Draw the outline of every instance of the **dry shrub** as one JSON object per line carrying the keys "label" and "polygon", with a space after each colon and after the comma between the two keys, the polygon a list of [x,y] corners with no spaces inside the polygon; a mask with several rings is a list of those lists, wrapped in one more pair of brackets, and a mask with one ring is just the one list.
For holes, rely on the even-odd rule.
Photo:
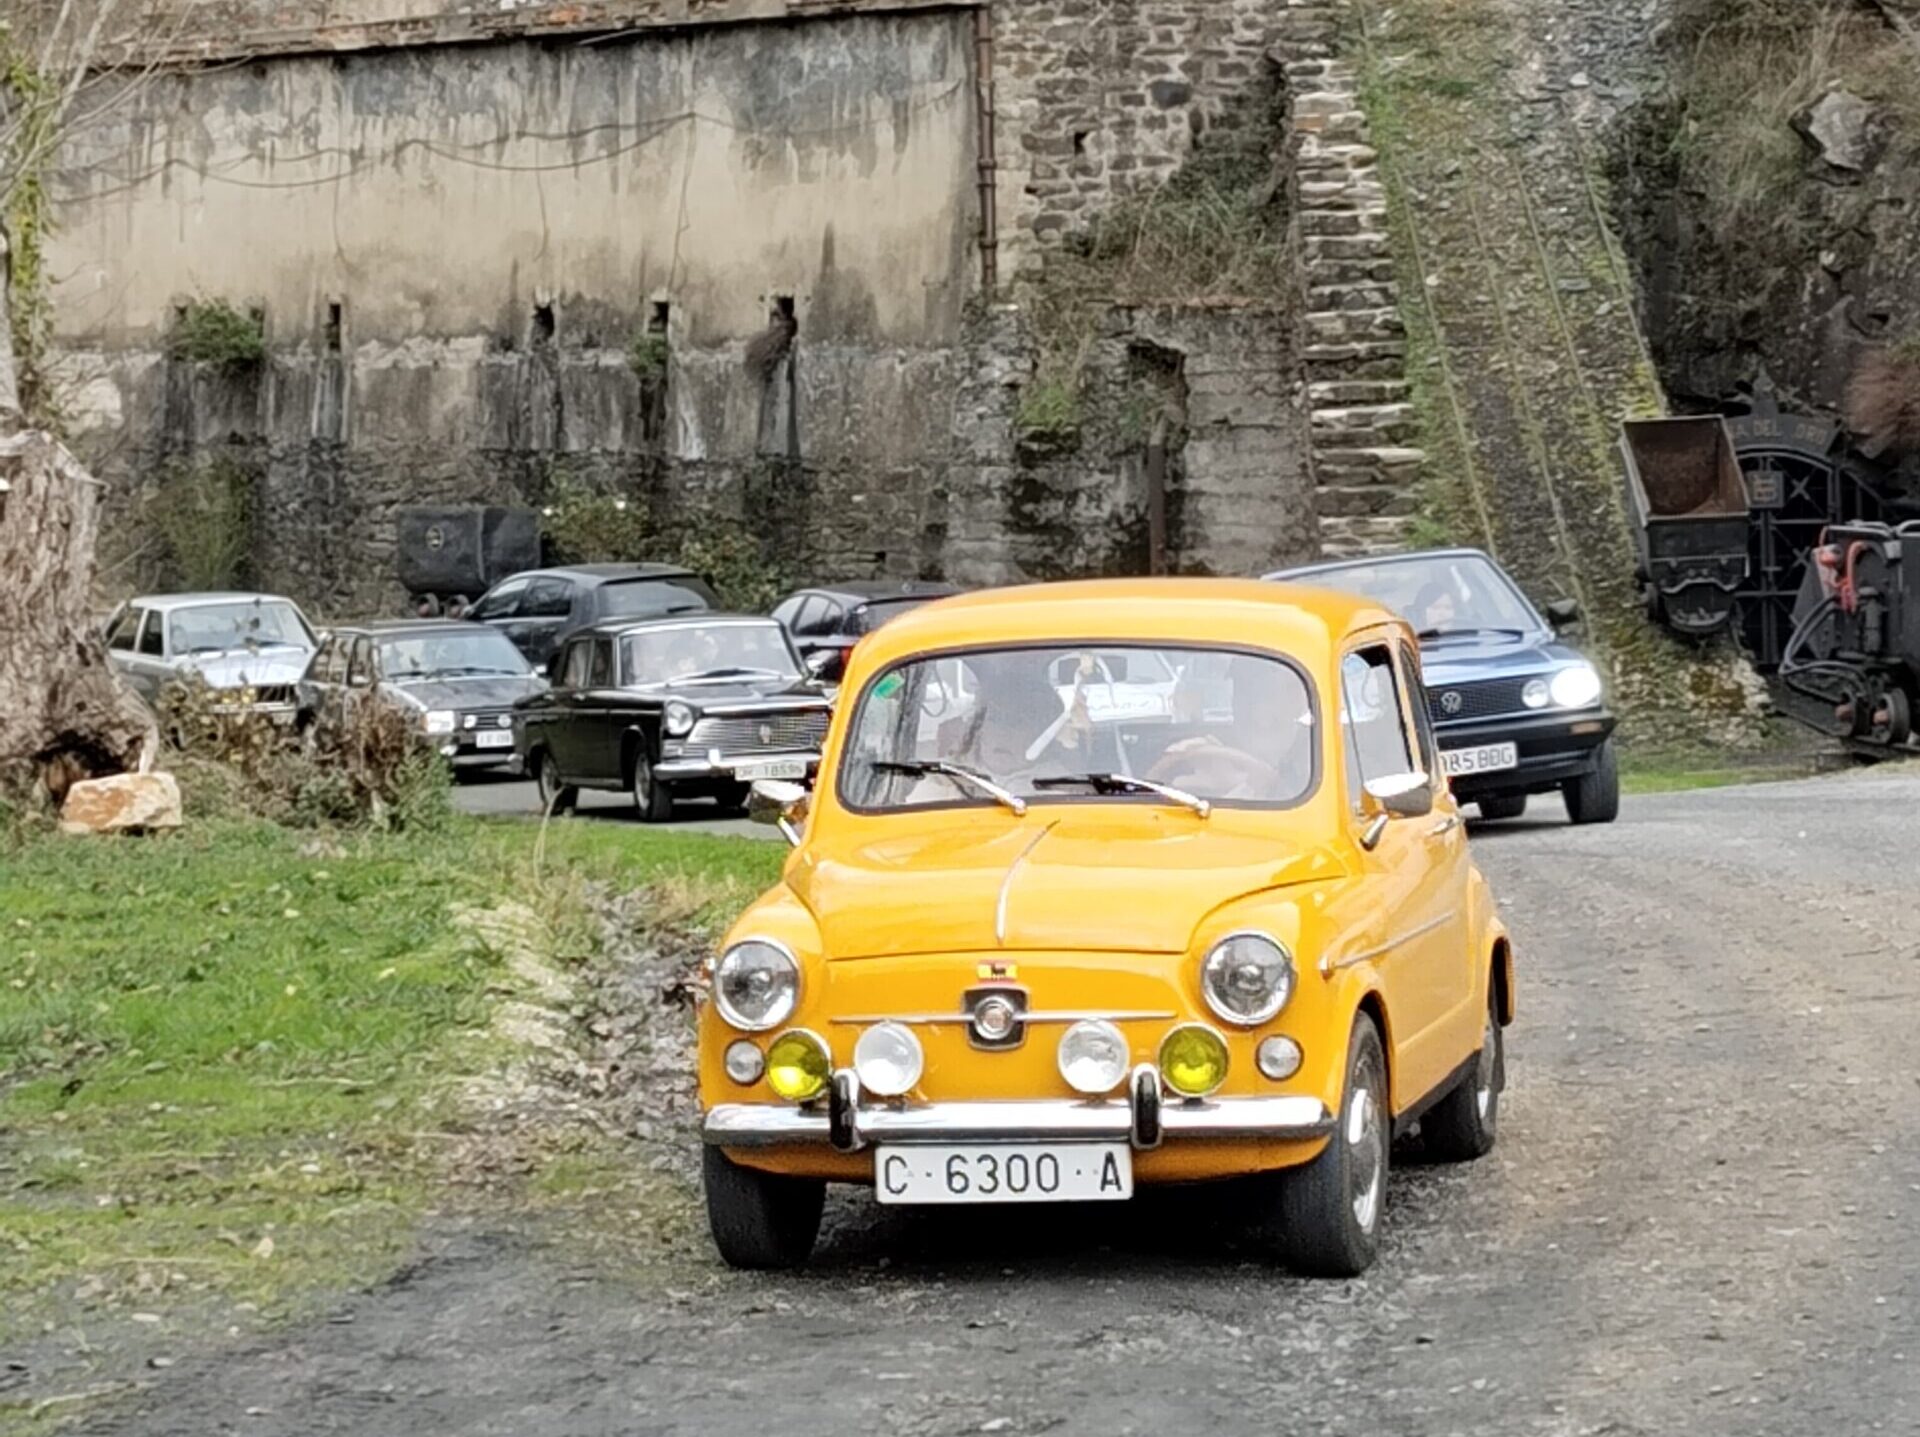
{"label": "dry shrub", "polygon": [[1910,341],[1904,344],[1870,350],[1862,356],[1849,382],[1844,400],[1848,427],[1865,439],[1871,451],[1893,457],[1920,453],[1920,342]]}

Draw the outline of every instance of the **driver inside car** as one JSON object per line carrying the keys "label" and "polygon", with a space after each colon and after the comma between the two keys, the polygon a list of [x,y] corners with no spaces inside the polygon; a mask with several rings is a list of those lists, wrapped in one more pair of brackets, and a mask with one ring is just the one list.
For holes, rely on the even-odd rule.
{"label": "driver inside car", "polygon": [[[1312,772],[1312,735],[1304,691],[1268,665],[1234,664],[1231,717],[1220,730],[1179,739],[1166,748],[1146,776],[1155,781],[1214,798],[1259,800],[1285,792],[1302,792]],[[1192,708],[1177,701],[1176,712]]]}

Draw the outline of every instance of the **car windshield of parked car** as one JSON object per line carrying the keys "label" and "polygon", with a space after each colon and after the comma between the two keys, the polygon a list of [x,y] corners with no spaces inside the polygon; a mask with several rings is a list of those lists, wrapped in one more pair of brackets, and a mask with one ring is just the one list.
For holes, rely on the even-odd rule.
{"label": "car windshield of parked car", "polygon": [[1543,627],[1539,618],[1497,566],[1479,555],[1436,555],[1344,567],[1303,576],[1301,582],[1339,590],[1375,600],[1401,616],[1425,638],[1460,633],[1493,633],[1530,634]]}
{"label": "car windshield of parked car", "polygon": [[720,681],[744,677],[798,678],[801,674],[783,629],[771,619],[763,622],[677,625],[629,633],[623,637],[623,673],[630,684],[680,683],[707,680]]}
{"label": "car windshield of parked car", "polygon": [[868,686],[859,702],[841,771],[841,801],[863,810],[1002,801],[980,779],[1019,799],[1167,798],[1151,784],[1215,804],[1277,807],[1301,801],[1316,783],[1315,702],[1298,667],[1277,656],[1188,647],[1102,644],[987,650],[913,660],[885,671]]}
{"label": "car windshield of parked car", "polygon": [[261,600],[199,605],[174,611],[167,617],[170,652],[176,655],[214,653],[244,647],[292,647],[310,650],[316,646],[314,638],[296,609],[286,601]]}
{"label": "car windshield of parked car", "polygon": [[594,602],[596,613],[603,618],[644,617],[671,613],[706,611],[716,606],[717,597],[705,581],[693,576],[665,578],[617,580],[598,587]]}
{"label": "car windshield of parked car", "polygon": [[862,635],[873,632],[900,615],[932,601],[932,596],[903,596],[895,598],[869,600],[860,604],[849,616],[848,633]]}
{"label": "car windshield of parked car", "polygon": [[473,630],[447,630],[397,634],[379,639],[380,671],[384,678],[397,682],[440,678],[494,676],[525,676],[532,670],[517,648],[498,630],[477,627]]}

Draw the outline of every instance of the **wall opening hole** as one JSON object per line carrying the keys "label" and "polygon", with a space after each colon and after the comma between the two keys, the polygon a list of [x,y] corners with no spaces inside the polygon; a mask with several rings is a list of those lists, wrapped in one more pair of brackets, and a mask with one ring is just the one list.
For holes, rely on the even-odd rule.
{"label": "wall opening hole", "polygon": [[1088,130],[1077,130],[1072,133],[1072,142],[1073,152],[1076,156],[1085,155],[1091,134]]}
{"label": "wall opening hole", "polygon": [[330,301],[327,306],[324,343],[328,353],[340,353],[343,345],[343,304],[338,301]]}
{"label": "wall opening hole", "polygon": [[671,316],[671,306],[669,301],[653,301],[647,325],[647,333],[664,335],[669,332]]}
{"label": "wall opening hole", "polygon": [[556,319],[553,305],[549,302],[539,302],[534,306],[531,338],[534,344],[550,343],[555,339],[556,327]]}
{"label": "wall opening hole", "polygon": [[790,295],[780,295],[775,297],[773,316],[787,324],[792,328],[797,329],[796,307],[794,297]]}

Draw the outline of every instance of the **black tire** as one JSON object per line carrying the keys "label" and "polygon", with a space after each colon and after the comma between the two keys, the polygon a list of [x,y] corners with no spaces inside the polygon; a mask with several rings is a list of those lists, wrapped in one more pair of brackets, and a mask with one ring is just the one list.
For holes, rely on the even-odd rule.
{"label": "black tire", "polygon": [[540,749],[533,756],[532,765],[533,775],[542,811],[560,815],[574,812],[578,799],[578,788],[561,783],[555,762],[548,750]]}
{"label": "black tire", "polygon": [[1913,732],[1912,707],[1904,691],[1898,688],[1890,688],[1876,697],[1870,722],[1870,740],[1894,748],[1905,747]]}
{"label": "black tire", "polygon": [[1391,1143],[1386,1062],[1380,1034],[1370,1018],[1361,1013],[1354,1023],[1337,1127],[1320,1154],[1308,1164],[1263,1178],[1272,1190],[1257,1228],[1261,1246],[1302,1276],[1351,1277],[1362,1274],[1376,1257],[1384,1215]]}
{"label": "black tire", "polygon": [[1620,791],[1617,754],[1613,741],[1609,738],[1601,745],[1594,769],[1590,773],[1563,783],[1562,793],[1569,818],[1574,825],[1609,823],[1616,819],[1619,811]]}
{"label": "black tire", "polygon": [[751,785],[747,783],[726,783],[714,792],[716,804],[721,808],[743,812],[747,807],[751,793]]}
{"label": "black tire", "polygon": [[721,1257],[730,1267],[752,1269],[794,1268],[803,1265],[811,1253],[820,1226],[825,1192],[825,1182],[772,1174],[735,1164],[716,1148],[703,1147],[703,1180],[710,1231]]}
{"label": "black tire", "polygon": [[1504,1087],[1504,1041],[1498,1013],[1497,994],[1490,986],[1488,1009],[1481,1047],[1475,1063],[1455,1087],[1420,1119],[1421,1133],[1426,1155],[1439,1162],[1466,1162],[1485,1156],[1496,1144],[1500,1095]]}
{"label": "black tire", "polygon": [[1528,795],[1524,793],[1506,795],[1488,796],[1476,801],[1481,818],[1487,820],[1507,820],[1521,818],[1527,809]]}
{"label": "black tire", "polygon": [[643,748],[636,748],[629,771],[629,787],[636,813],[642,822],[661,823],[669,821],[673,815],[674,800],[669,786],[654,779],[651,761]]}

